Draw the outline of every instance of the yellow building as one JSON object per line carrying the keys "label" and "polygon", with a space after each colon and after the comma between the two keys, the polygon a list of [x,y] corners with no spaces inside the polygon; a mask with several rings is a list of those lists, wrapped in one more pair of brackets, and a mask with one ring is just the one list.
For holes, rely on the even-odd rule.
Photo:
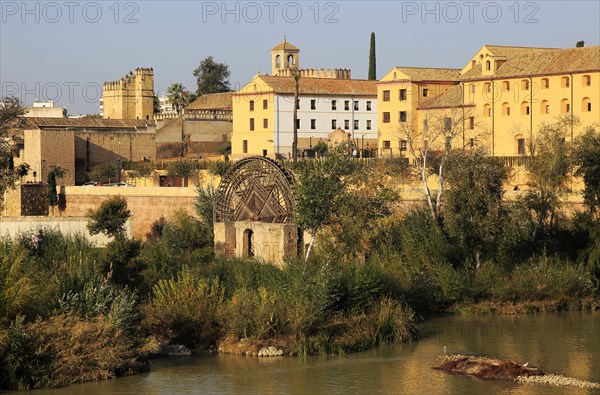
{"label": "yellow building", "polygon": [[106,82],[103,85],[103,95],[101,99],[101,115],[106,119],[153,119],[154,109],[154,81],[152,68],[136,68],[134,72],[131,72],[118,81]]}
{"label": "yellow building", "polygon": [[[471,58],[462,70],[447,70],[448,78],[444,81],[442,76],[429,83],[434,78],[411,75],[408,71],[414,68],[395,68],[378,83],[379,115],[380,121],[389,116],[389,122],[380,122],[379,134],[379,148],[384,151],[389,146],[392,152],[401,148],[403,131],[410,128],[417,133],[430,125],[432,120],[442,124],[441,130],[447,130],[453,137],[452,146],[473,144],[478,138],[493,156],[517,156],[526,154],[527,142],[532,140],[541,124],[554,121],[559,115],[570,115],[581,122],[571,122],[568,139],[573,140],[584,127],[600,121],[600,46],[592,47],[557,49],[549,48],[509,47],[486,45]],[[407,101],[399,100],[399,89],[407,89]],[[419,69],[424,73],[442,74],[431,69]],[[428,101],[422,93],[427,88]],[[406,112],[403,123],[401,112]],[[395,123],[394,116],[399,117]],[[412,82],[420,79],[419,83]]]}
{"label": "yellow building", "polygon": [[285,40],[272,49],[272,75],[258,74],[233,96],[233,116],[232,157],[240,157],[258,155],[272,157],[287,157],[291,154],[293,141],[295,81],[293,74],[299,75],[299,107],[297,111],[298,123],[298,153],[309,152],[319,140],[328,140],[333,131],[342,129],[358,148],[376,147],[377,141],[377,90],[375,81],[359,80],[350,79],[351,71],[346,69],[299,69],[299,49]]}

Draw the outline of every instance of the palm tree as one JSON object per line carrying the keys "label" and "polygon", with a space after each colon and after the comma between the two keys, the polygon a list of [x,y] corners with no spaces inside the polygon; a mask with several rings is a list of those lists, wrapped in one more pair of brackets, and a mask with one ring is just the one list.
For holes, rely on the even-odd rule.
{"label": "palm tree", "polygon": [[169,99],[172,105],[175,109],[178,114],[181,110],[189,104],[189,92],[185,90],[185,87],[180,83],[177,82],[170,85],[167,91],[168,95],[169,95]]}

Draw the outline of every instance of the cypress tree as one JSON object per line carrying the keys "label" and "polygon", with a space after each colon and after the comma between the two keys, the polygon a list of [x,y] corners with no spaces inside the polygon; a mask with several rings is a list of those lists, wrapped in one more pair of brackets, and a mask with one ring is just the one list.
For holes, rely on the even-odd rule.
{"label": "cypress tree", "polygon": [[368,76],[368,80],[376,80],[376,59],[375,38],[375,33],[371,31],[370,42],[369,64]]}
{"label": "cypress tree", "polygon": [[55,206],[58,204],[57,185],[56,180],[56,176],[54,172],[50,172],[48,175],[48,200],[49,206]]}

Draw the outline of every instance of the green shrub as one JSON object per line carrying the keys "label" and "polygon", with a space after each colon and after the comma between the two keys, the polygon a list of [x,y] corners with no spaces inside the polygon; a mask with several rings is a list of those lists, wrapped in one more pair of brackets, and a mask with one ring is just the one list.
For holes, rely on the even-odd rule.
{"label": "green shrub", "polygon": [[194,274],[189,268],[184,266],[174,279],[166,280],[160,280],[154,287],[152,293],[153,298],[143,309],[145,316],[143,320],[143,325],[148,333],[163,341],[171,343],[182,344],[193,347],[208,347],[216,341],[220,329],[218,325],[218,312],[221,310],[224,298],[224,290],[217,277],[209,282]]}

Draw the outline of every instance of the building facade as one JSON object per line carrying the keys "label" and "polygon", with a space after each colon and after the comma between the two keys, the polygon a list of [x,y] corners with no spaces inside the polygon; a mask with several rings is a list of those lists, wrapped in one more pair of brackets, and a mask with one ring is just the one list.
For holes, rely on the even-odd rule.
{"label": "building facade", "polygon": [[294,75],[298,75],[299,106],[297,111],[298,123],[298,150],[308,152],[321,140],[327,141],[331,133],[339,129],[343,129],[358,148],[374,147],[377,143],[377,90],[375,81],[359,80],[350,80],[350,70],[342,69],[298,69],[299,59],[299,49],[285,41],[272,49],[272,75],[258,74],[233,96],[233,115],[232,156],[239,157],[258,155],[272,157],[290,157],[292,150],[294,122],[294,107],[296,84]]}
{"label": "building facade", "polygon": [[[380,122],[378,147],[383,155],[402,154],[407,148],[407,131],[417,135],[435,123],[440,131],[437,150],[443,148],[449,137],[452,148],[467,147],[479,143],[493,156],[511,157],[529,154],[527,147],[535,139],[536,133],[544,123],[554,122],[561,116],[567,116],[570,123],[566,139],[572,141],[587,126],[600,122],[600,112],[597,107],[600,100],[600,47],[567,48],[563,49],[547,48],[510,47],[486,45],[479,50],[467,63],[463,69],[436,69],[397,67],[384,76],[378,84],[379,116]],[[416,139],[412,142],[419,148],[432,142]]]}

